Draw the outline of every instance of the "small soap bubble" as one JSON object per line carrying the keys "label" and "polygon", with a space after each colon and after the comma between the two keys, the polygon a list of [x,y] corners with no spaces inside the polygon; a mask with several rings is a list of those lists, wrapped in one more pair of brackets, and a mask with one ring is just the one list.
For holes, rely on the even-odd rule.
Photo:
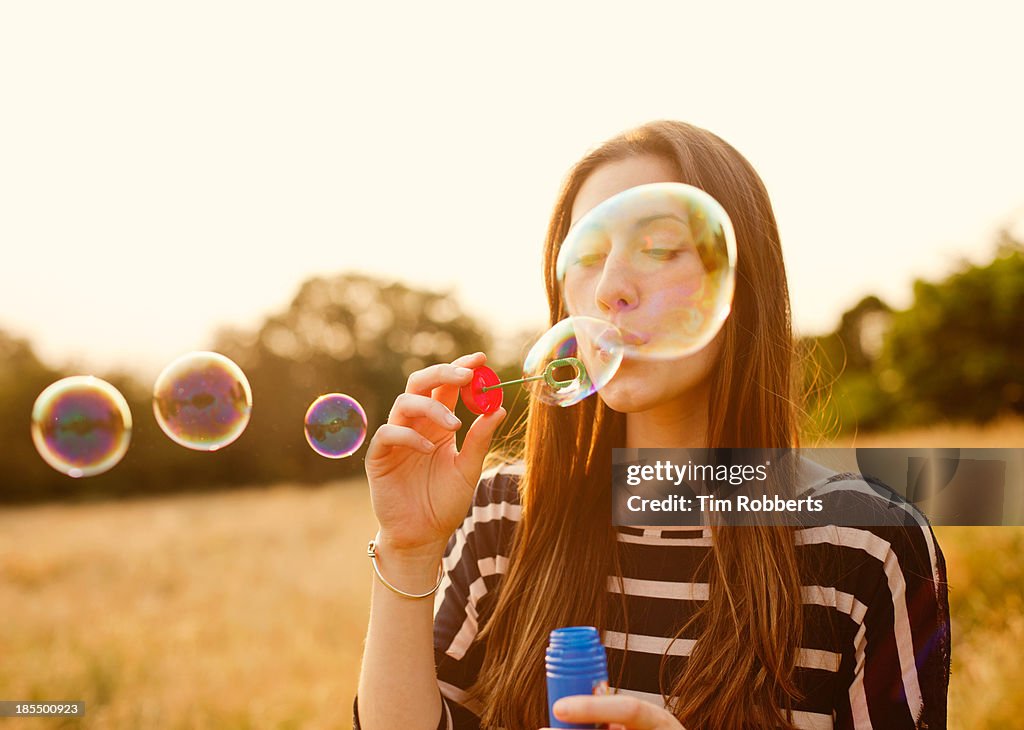
{"label": "small soap bubble", "polygon": [[100,474],[114,467],[127,452],[131,436],[132,418],[128,404],[122,394],[108,382],[92,376],[72,376],[53,383],[40,394],[35,402],[32,413],[31,433],[36,450],[51,467],[72,477],[86,477]]}
{"label": "small soap bubble", "polygon": [[613,322],[620,328],[626,347],[625,356],[641,359],[670,359],[698,352],[715,337],[731,310],[735,278],[736,244],[732,223],[722,206],[703,190],[681,183],[653,183],[630,188],[603,201],[574,223],[559,249],[556,270],[566,308],[570,315],[595,317]]}
{"label": "small soap bubble", "polygon": [[583,316],[576,316],[561,320],[539,338],[527,354],[523,367],[524,378],[544,376],[525,385],[533,396],[550,405],[570,406],[593,394],[612,379],[622,362],[625,349],[621,333],[615,326],[604,320]]}
{"label": "small soap bubble", "polygon": [[307,442],[316,453],[328,458],[337,459],[349,456],[359,449],[364,441],[367,431],[367,418],[364,410],[360,403],[348,395],[337,393],[331,393],[318,397],[309,407],[305,415],[304,429]]}
{"label": "small soap bubble", "polygon": [[158,377],[154,386],[153,405],[157,422],[166,435],[181,446],[200,451],[215,451],[232,443],[243,433],[250,419],[252,406],[252,396],[249,382],[240,367],[223,354],[201,351],[185,354],[168,365]]}

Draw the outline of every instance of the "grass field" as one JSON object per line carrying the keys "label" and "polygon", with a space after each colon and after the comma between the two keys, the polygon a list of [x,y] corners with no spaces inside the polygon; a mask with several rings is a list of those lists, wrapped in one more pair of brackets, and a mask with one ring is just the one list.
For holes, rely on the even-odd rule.
{"label": "grass field", "polygon": [[[365,544],[376,528],[363,481],[311,489],[284,487],[79,506],[48,506],[0,510],[0,696],[6,699],[83,699],[87,706],[85,728],[349,728],[368,605],[370,576]],[[7,721],[13,727],[61,727],[46,720]]]}
{"label": "grass field", "polygon": [[[349,728],[365,624],[371,575],[364,547],[376,528],[365,483],[360,480],[314,488],[283,487],[84,505],[54,505],[0,509],[0,699],[86,701],[86,721],[0,720],[0,728]],[[954,639],[950,721],[951,728],[1004,728],[1020,726],[1024,708],[1024,528],[946,528],[935,528],[948,562]],[[989,434],[932,431],[857,439],[858,446],[1024,446],[1024,425],[1014,424]]]}

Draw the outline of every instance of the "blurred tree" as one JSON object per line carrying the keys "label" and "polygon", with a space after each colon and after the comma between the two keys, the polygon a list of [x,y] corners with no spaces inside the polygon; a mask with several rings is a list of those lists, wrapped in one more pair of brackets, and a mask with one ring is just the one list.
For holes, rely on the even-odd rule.
{"label": "blurred tree", "polygon": [[29,501],[60,498],[85,499],[213,488],[228,485],[327,480],[361,473],[365,445],[353,457],[334,461],[315,454],[305,441],[303,426],[304,413],[315,398],[328,392],[343,392],[357,399],[367,411],[368,436],[385,420],[396,396],[405,389],[408,374],[429,364],[450,361],[460,355],[488,349],[490,341],[479,325],[461,310],[450,294],[424,291],[362,275],[349,274],[328,278],[314,278],[304,283],[287,310],[270,317],[254,331],[231,328],[220,331],[212,347],[236,361],[244,370],[252,386],[254,404],[250,423],[238,441],[214,453],[192,451],[176,445],[161,432],[153,415],[150,386],[124,373],[96,374],[111,382],[126,397],[133,416],[132,443],[125,457],[111,472],[76,480],[52,470],[36,453],[30,437],[31,410],[36,397],[46,386],[69,373],[44,367],[27,341],[0,334],[0,501]]}
{"label": "blurred tree", "polygon": [[152,414],[150,394],[136,379],[125,373],[95,374],[111,383],[125,396],[132,414],[133,425],[131,446],[122,461],[110,471],[93,477],[74,479],[52,469],[37,453],[31,438],[31,414],[36,398],[48,385],[72,373],[70,368],[55,370],[41,364],[27,341],[0,332],[0,478],[0,502],[22,502],[57,499],[87,499],[161,492],[183,488],[197,488],[211,484],[206,471],[210,461],[203,461],[203,456],[175,446],[160,433]]}
{"label": "blurred tree", "polygon": [[895,312],[875,296],[866,297],[842,316],[838,329],[828,335],[806,339],[802,344],[810,353],[804,369],[805,391],[809,393],[810,431],[830,431],[829,424],[838,424],[839,428],[872,430],[958,419],[982,422],[1007,414],[1024,414],[1024,245],[1004,231],[1000,236],[993,261],[983,265],[962,264],[959,269],[939,282],[915,281],[913,303],[907,310]]}
{"label": "blurred tree", "polygon": [[[58,480],[49,478],[52,471],[36,453],[30,437],[30,427],[32,407],[38,394],[60,376],[40,362],[27,341],[0,331],[0,498],[11,500],[27,500],[35,496],[60,497]],[[38,495],[40,487],[49,480],[45,495]]]}
{"label": "blurred tree", "polygon": [[1024,414],[1024,245],[1003,232],[995,259],[983,266],[964,264],[961,269],[941,282],[915,282],[913,306],[895,316],[877,367],[881,377],[892,381],[892,391],[903,421],[919,423],[937,419],[961,419],[983,422],[1005,414]]}
{"label": "blurred tree", "polygon": [[361,472],[363,450],[351,458],[334,461],[319,456],[307,446],[302,427],[304,413],[315,398],[327,392],[342,392],[361,402],[369,420],[369,436],[386,418],[396,396],[404,390],[410,373],[429,364],[451,361],[460,355],[486,349],[491,343],[478,324],[461,310],[450,294],[424,291],[358,274],[346,274],[331,278],[314,278],[304,283],[286,312],[268,318],[255,334],[226,330],[219,335],[214,348],[238,362],[249,378],[255,395],[252,419],[243,439],[250,445],[244,449],[225,449],[222,461],[225,481],[249,482],[287,479],[322,480]]}

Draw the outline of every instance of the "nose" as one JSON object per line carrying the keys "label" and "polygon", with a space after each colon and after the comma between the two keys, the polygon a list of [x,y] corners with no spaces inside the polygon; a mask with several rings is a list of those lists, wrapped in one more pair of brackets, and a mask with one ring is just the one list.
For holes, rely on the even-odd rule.
{"label": "nose", "polygon": [[595,291],[595,295],[597,306],[603,314],[615,314],[635,308],[638,302],[638,292],[635,280],[635,275],[621,255],[617,253],[613,253],[607,258]]}

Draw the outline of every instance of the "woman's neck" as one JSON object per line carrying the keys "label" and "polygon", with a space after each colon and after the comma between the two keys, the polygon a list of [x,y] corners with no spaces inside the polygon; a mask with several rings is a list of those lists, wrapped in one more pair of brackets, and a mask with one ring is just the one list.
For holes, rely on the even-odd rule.
{"label": "woman's neck", "polygon": [[[702,407],[694,407],[692,403],[669,403],[650,410],[634,413],[627,413],[626,424],[626,438],[627,448],[705,448],[707,441],[707,398],[698,398],[696,402],[701,403]],[[663,530],[664,525],[633,525],[642,529]]]}
{"label": "woman's neck", "polygon": [[667,403],[645,411],[627,414],[626,423],[626,448],[704,448],[707,444],[707,431],[708,411],[706,398],[696,398],[693,402],[683,403],[679,401]]}

